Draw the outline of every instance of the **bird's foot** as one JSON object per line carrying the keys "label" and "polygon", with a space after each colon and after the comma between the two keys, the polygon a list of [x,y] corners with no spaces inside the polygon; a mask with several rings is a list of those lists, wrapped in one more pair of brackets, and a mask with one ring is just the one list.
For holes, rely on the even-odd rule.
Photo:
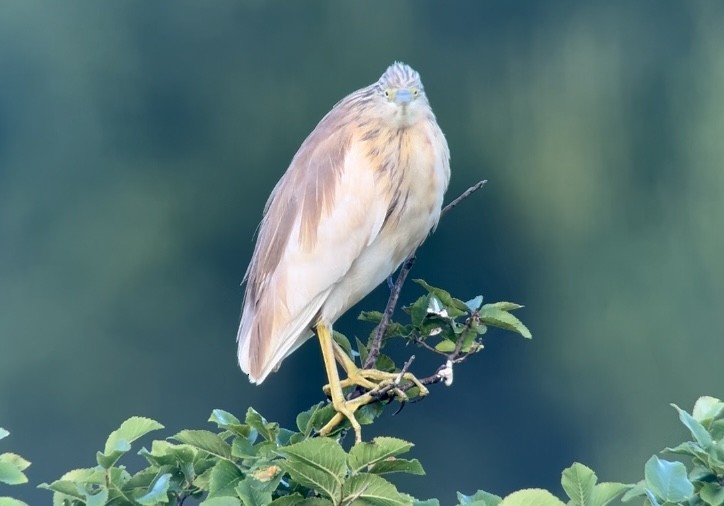
{"label": "bird's foot", "polygon": [[[416,397],[421,397],[426,396],[429,392],[427,388],[412,374],[408,372],[390,372],[371,369],[361,369],[355,366],[351,367],[347,370],[348,377],[340,381],[341,388],[358,387],[366,391],[365,394],[370,394],[371,399],[368,403],[379,399],[382,394],[389,392],[393,394],[395,398],[401,402],[405,402],[409,400],[408,396],[402,387],[411,385],[417,388],[418,392]],[[324,393],[328,396],[330,395],[330,386],[326,384],[323,388]]]}
{"label": "bird's foot", "polygon": [[[388,393],[401,402],[406,402],[410,399],[403,388],[411,384],[418,389],[417,397],[426,396],[430,391],[412,374],[408,372],[399,372],[395,373],[371,369],[361,369],[355,366],[349,368],[349,364],[344,364],[349,376],[339,382],[342,388],[359,387],[366,392],[351,399],[343,399],[338,403],[332,395],[332,403],[337,413],[319,432],[323,436],[330,434],[346,417],[355,432],[355,443],[361,442],[361,427],[354,414],[360,408],[378,401],[384,395]],[[331,390],[330,385],[326,385],[322,388],[326,395],[331,396]]]}
{"label": "bird's foot", "polygon": [[[316,327],[322,348],[325,366],[330,383],[323,388],[325,394],[330,397],[336,413],[332,418],[320,431],[320,435],[325,436],[333,432],[346,418],[355,432],[355,443],[361,442],[361,426],[355,415],[358,409],[388,396],[392,396],[402,402],[409,400],[405,391],[415,387],[418,391],[416,397],[421,397],[428,394],[427,388],[413,375],[406,370],[409,363],[399,372],[389,372],[371,369],[362,369],[357,366],[352,358],[333,340],[330,326],[320,322]],[[351,398],[345,398],[344,388],[357,387],[362,390],[361,394]],[[347,374],[347,378],[340,380],[336,366],[335,361],[339,363]]]}

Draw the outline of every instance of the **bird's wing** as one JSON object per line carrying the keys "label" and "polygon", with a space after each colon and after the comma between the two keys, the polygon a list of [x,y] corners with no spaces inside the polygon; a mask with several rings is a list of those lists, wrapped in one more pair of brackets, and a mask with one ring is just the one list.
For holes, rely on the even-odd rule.
{"label": "bird's wing", "polygon": [[243,313],[238,335],[240,365],[253,382],[259,383],[290,353],[311,335],[310,326],[334,285],[343,278],[363,249],[373,241],[382,227],[389,205],[381,188],[386,182],[354,133],[354,127],[348,124],[341,127],[334,108],[303,143],[286,173],[274,189],[267,204],[253,258],[246,275],[247,283]]}

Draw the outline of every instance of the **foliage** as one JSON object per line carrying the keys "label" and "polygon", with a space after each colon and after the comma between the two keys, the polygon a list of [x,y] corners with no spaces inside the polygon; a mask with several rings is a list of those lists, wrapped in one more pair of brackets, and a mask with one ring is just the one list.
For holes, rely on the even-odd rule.
{"label": "foliage", "polygon": [[[27,483],[28,479],[24,472],[30,465],[30,462],[15,453],[5,452],[0,455],[0,483],[11,485],[17,485]],[[28,506],[23,502],[10,497],[0,496],[0,506]],[[0,440],[6,438],[10,433],[5,429],[0,426]]]}
{"label": "foliage", "polygon": [[[159,422],[143,417],[131,417],[109,435],[103,449],[96,454],[96,466],[71,470],[52,483],[39,485],[53,493],[53,506],[74,506],[183,504],[188,498],[206,506],[440,506],[438,499],[419,500],[398,490],[389,475],[396,473],[424,475],[420,461],[404,457],[414,444],[393,437],[380,437],[345,448],[343,442],[350,425],[343,424],[327,437],[319,437],[318,432],[336,413],[328,402],[320,402],[297,416],[295,430],[283,428],[249,407],[243,419],[223,410],[213,410],[209,419],[216,430],[188,429],[154,442],[136,452],[146,460],[146,466],[133,472],[122,462],[138,439],[164,428]],[[686,457],[691,465],[652,456],[644,467],[644,480],[634,485],[611,482],[599,483],[593,470],[577,462],[563,471],[561,482],[566,502],[544,489],[523,489],[503,497],[480,490],[469,496],[458,492],[457,506],[559,506],[604,506],[619,498],[626,502],[639,498],[648,506],[674,504],[724,506],[724,402],[709,396],[698,399],[691,414],[674,406],[694,439],[664,451]],[[420,380],[425,384],[452,381],[452,366],[483,349],[482,339],[490,325],[531,337],[529,330],[510,312],[522,306],[507,302],[484,304],[480,295],[466,302],[418,279],[426,293],[404,309],[410,322],[385,321],[384,313],[363,312],[361,318],[379,323],[381,331],[373,331],[366,344],[359,341],[355,352],[346,337],[337,333],[335,337],[354,359],[363,364],[371,351],[384,346],[390,339],[404,339],[445,357],[447,363],[435,373]],[[371,423],[393,399],[407,399],[400,392],[414,393],[417,386],[411,382],[407,385],[400,374],[400,383],[380,392],[376,401],[358,412],[360,423]],[[23,471],[31,464],[17,454],[0,454],[0,481],[11,485],[28,482]],[[398,370],[390,357],[379,353],[374,364],[381,369]],[[12,498],[0,498],[0,506],[13,506],[25,504]],[[0,429],[0,440],[9,434]],[[347,395],[358,394],[349,388]],[[409,368],[409,359],[401,369]]]}
{"label": "foliage", "polygon": [[[205,506],[271,505],[276,506],[440,506],[438,499],[419,500],[399,491],[387,476],[392,473],[425,474],[419,460],[399,457],[410,451],[414,444],[396,438],[382,437],[354,445],[347,452],[336,437],[315,437],[315,432],[330,415],[328,407],[321,403],[298,415],[296,431],[281,428],[249,407],[243,422],[226,411],[214,410],[209,420],[217,426],[217,431],[184,430],[165,440],[153,441],[150,450],[143,448],[139,452],[149,465],[133,474],[117,462],[130,450],[130,443],[161,426],[155,421],[139,417],[130,418],[108,437],[104,451],[98,453],[96,467],[70,471],[53,483],[40,486],[54,492],[53,505],[133,505],[180,504],[188,497],[197,498]],[[643,480],[635,485],[611,482],[598,483],[597,475],[585,465],[576,463],[563,471],[561,482],[566,502],[544,489],[524,489],[503,497],[480,490],[471,495],[457,493],[457,506],[604,506],[619,498],[626,502],[642,497],[644,505],[682,504],[692,506],[718,506],[724,504],[722,446],[724,431],[724,402],[712,397],[701,397],[690,414],[677,408],[684,424],[691,432],[694,439],[665,451],[689,456],[693,465],[689,472],[683,462],[665,460],[653,455],[645,465]],[[0,505],[22,504],[0,500]]]}

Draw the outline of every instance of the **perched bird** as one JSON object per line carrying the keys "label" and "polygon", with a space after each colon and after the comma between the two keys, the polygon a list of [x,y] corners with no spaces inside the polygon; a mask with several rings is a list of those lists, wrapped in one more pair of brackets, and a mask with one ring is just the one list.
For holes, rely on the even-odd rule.
{"label": "perched bird", "polygon": [[[239,365],[253,383],[259,384],[315,332],[319,338],[336,416],[321,432],[326,434],[347,417],[359,442],[362,432],[353,412],[373,399],[369,395],[346,401],[341,388],[355,384],[371,390],[394,381],[395,374],[359,369],[332,338],[332,325],[345,312],[389,276],[418,247],[437,224],[450,175],[448,145],[432,111],[417,71],[397,61],[374,83],[343,98],[326,115],[304,141],[266,203],[255,249],[244,279],[246,283],[242,315],[237,337]],[[340,382],[335,357],[349,377]]]}

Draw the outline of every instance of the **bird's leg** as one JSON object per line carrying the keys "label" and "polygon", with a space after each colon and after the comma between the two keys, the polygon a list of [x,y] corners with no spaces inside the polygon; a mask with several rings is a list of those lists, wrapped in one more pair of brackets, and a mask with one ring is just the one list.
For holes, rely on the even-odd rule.
{"label": "bird's leg", "polygon": [[[403,380],[413,383],[417,388],[421,397],[428,394],[428,390],[412,373],[393,373],[371,369],[360,369],[341,347],[333,340],[331,328],[327,325],[321,322],[316,325],[316,331],[320,341],[326,371],[330,383],[324,387],[325,393],[331,397],[333,406],[337,413],[319,432],[323,436],[330,434],[347,417],[355,432],[355,442],[361,442],[361,426],[353,414],[360,408],[378,400],[378,394],[381,389],[389,387],[399,400],[405,402],[408,396],[398,386]],[[343,389],[352,386],[359,386],[367,391],[351,400],[345,400]],[[340,364],[347,374],[347,378],[340,380],[335,360]]]}
{"label": "bird's leg", "polygon": [[329,391],[334,409],[338,413],[319,431],[322,436],[329,434],[338,424],[342,422],[343,417],[348,419],[355,433],[355,442],[361,442],[361,426],[354,416],[354,412],[359,408],[360,404],[353,401],[346,401],[344,397],[335,359],[335,343],[333,339],[330,326],[320,321],[315,327],[321,346],[324,364],[329,382]]}
{"label": "bird's leg", "polygon": [[392,275],[389,275],[386,281],[387,283],[387,285],[390,291],[393,291],[395,286],[395,283],[393,279]]}

